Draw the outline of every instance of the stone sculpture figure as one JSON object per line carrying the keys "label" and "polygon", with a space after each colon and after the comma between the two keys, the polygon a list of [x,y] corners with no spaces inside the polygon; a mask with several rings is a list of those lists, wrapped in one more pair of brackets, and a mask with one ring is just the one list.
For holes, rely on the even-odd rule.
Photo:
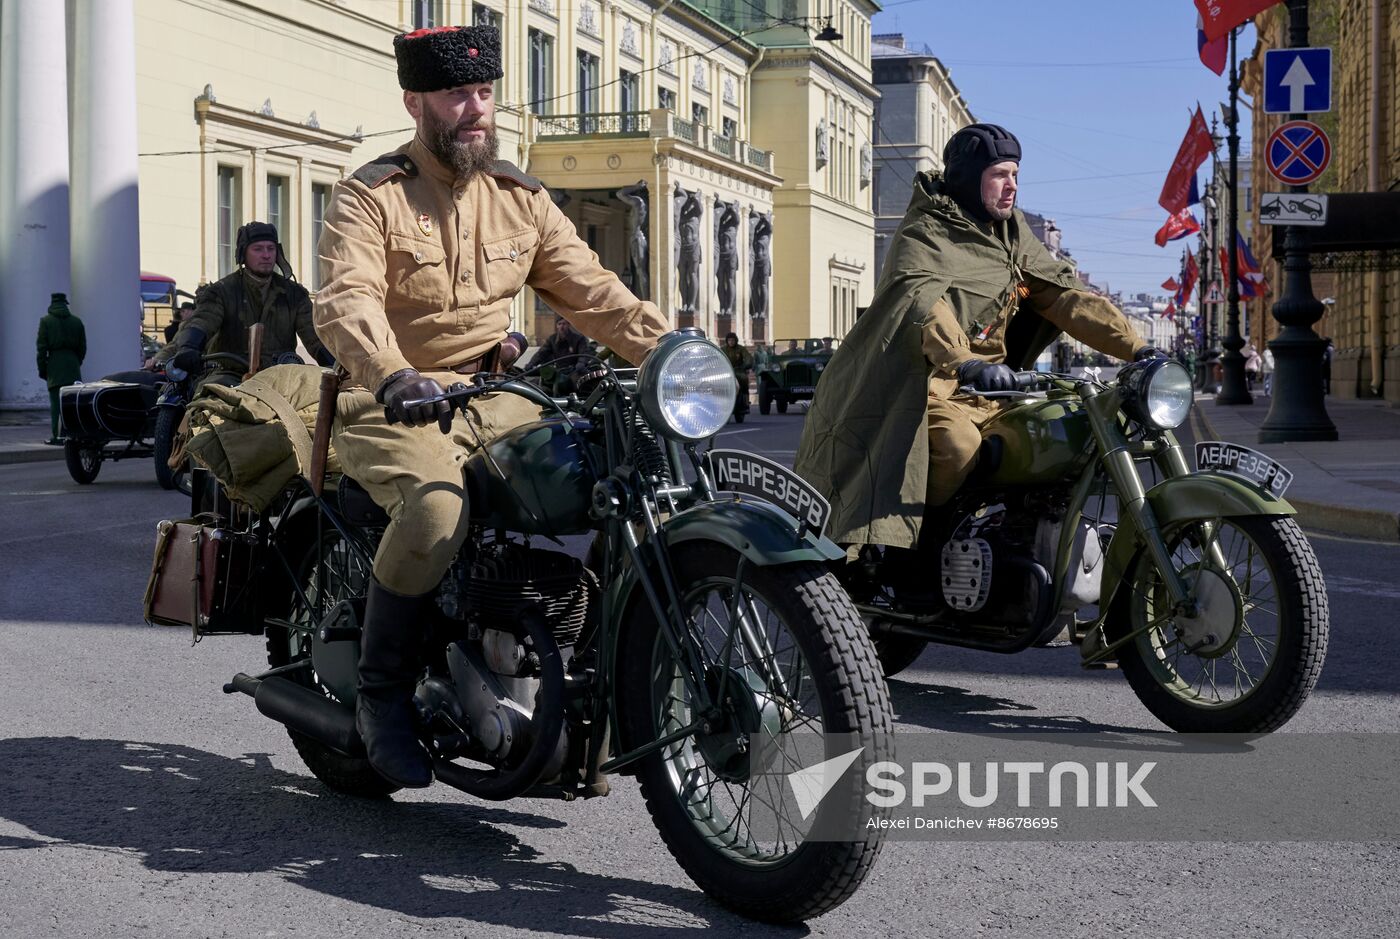
{"label": "stone sculpture figure", "polygon": [[676,217],[676,234],[678,246],[678,268],[681,299],[680,313],[693,315],[698,310],[702,245],[701,240],[701,223],[704,213],[704,207],[699,190],[691,191],[684,190],[677,182],[676,191],[679,207]]}
{"label": "stone sculpture figure", "polygon": [[829,158],[829,133],[827,120],[824,116],[819,121],[816,128],[815,145],[815,154],[816,168],[821,169],[827,165]]}
{"label": "stone sculpture figure", "polygon": [[740,221],[738,201],[724,202],[715,197],[715,248],[716,282],[720,315],[730,317],[734,315],[738,258],[738,245],[737,232]]}
{"label": "stone sculpture figure", "polygon": [[761,213],[754,211],[751,217],[750,264],[750,317],[763,318],[768,314],[768,291],[771,269],[772,212]]}
{"label": "stone sculpture figure", "polygon": [[631,273],[632,292],[640,299],[650,299],[648,223],[649,213],[649,194],[645,179],[617,191],[616,196],[630,207],[628,237],[628,269]]}

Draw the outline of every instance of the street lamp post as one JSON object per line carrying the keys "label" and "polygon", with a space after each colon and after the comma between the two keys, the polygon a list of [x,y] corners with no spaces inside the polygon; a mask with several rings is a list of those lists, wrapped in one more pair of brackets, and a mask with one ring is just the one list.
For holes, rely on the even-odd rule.
{"label": "street lamp post", "polygon": [[1247,385],[1242,350],[1245,343],[1240,331],[1240,319],[1238,279],[1238,156],[1239,150],[1238,111],[1239,78],[1236,43],[1238,28],[1231,30],[1229,41],[1230,63],[1229,98],[1229,112],[1226,116],[1229,154],[1228,175],[1228,226],[1225,240],[1228,246],[1225,276],[1228,282],[1227,331],[1222,343],[1225,352],[1221,355],[1222,383],[1215,400],[1219,405],[1246,405],[1253,401]]}
{"label": "street lamp post", "polygon": [[[1270,408],[1257,436],[1260,442],[1336,440],[1339,433],[1326,412],[1322,381],[1322,362],[1325,343],[1312,329],[1326,309],[1312,293],[1307,228],[1289,224],[1284,231],[1284,290],[1272,309],[1273,316],[1282,326],[1279,335],[1267,344],[1274,354],[1275,366]],[[1307,47],[1308,42],[1308,0],[1288,0],[1289,18],[1289,48]],[[1291,193],[1307,193],[1307,186],[1292,186]],[[1303,119],[1304,114],[1290,114],[1289,119]]]}

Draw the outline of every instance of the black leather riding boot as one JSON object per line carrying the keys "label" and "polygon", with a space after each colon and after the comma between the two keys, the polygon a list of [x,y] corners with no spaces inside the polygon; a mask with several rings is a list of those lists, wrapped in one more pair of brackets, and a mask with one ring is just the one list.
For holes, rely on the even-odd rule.
{"label": "black leather riding boot", "polygon": [[411,788],[427,787],[433,779],[431,758],[416,736],[416,710],[412,698],[422,666],[420,656],[432,595],[406,596],[396,594],[372,579],[368,594],[362,631],[356,713],[356,727],[364,743],[370,763],[376,771],[395,784]]}

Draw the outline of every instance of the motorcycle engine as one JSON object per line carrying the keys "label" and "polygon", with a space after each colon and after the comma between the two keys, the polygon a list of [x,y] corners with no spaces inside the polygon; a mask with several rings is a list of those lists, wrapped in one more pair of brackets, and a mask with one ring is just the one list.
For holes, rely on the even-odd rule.
{"label": "motorcycle engine", "polygon": [[1037,553],[1036,540],[1041,514],[1014,503],[985,506],[964,519],[941,549],[939,577],[943,598],[955,621],[969,627],[990,628],[1015,634],[1032,628],[1043,629],[1054,618],[1054,593],[1049,573]]}

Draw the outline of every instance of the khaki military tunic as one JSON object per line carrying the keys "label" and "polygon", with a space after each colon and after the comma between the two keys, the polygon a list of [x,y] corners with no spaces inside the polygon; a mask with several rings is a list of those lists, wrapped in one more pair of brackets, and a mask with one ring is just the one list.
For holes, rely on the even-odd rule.
{"label": "khaki military tunic", "polygon": [[476,362],[506,337],[512,300],[527,284],[580,331],[640,361],[671,326],[653,304],[638,300],[601,264],[539,182],[504,161],[463,183],[416,140],[366,165],[335,187],[318,248],[322,287],[313,306],[316,331],[358,388],[340,397],[333,439],[342,465],[390,515],[391,522],[376,556],[374,574],[386,588],[408,596],[428,592],[441,578],[467,533],[461,463],[473,446],[538,417],[538,412],[517,396],[501,395],[477,403],[470,420],[459,415],[452,435],[444,438],[435,426],[416,428],[388,424],[373,396],[393,374],[410,367],[445,384],[464,380]]}

